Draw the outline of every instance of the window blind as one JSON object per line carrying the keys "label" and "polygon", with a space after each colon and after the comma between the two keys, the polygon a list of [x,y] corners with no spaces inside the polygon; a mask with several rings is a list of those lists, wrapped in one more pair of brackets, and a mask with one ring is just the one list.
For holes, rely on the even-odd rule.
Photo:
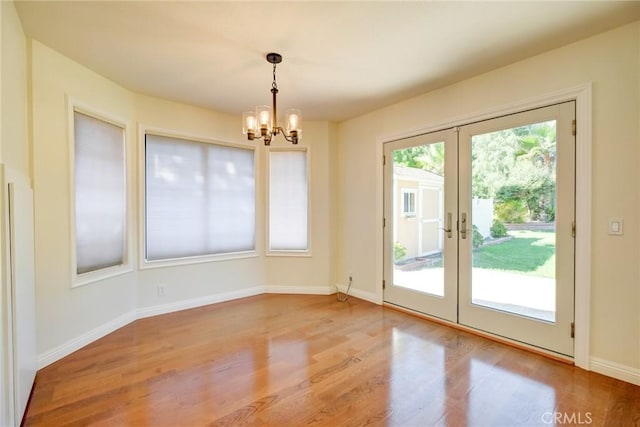
{"label": "window blind", "polygon": [[308,251],[308,200],[307,167],[307,151],[270,151],[269,158],[269,249],[275,251]]}
{"label": "window blind", "polygon": [[152,261],[255,250],[255,195],[254,150],[208,143],[204,143],[157,135],[147,134],[145,143],[146,169],[146,259]]}
{"label": "window blind", "polygon": [[81,274],[123,264],[125,263],[126,232],[126,180],[124,146],[124,128],[115,125],[78,112],[74,112],[75,205],[76,273]]}

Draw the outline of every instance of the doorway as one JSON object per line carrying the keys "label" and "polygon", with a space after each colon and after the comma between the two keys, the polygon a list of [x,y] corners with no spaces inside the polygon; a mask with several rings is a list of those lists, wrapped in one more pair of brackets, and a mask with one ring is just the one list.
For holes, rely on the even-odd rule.
{"label": "doorway", "polygon": [[575,102],[572,101],[390,142],[384,144],[385,166],[384,298],[386,302],[569,356],[573,356],[574,275],[575,157]]}

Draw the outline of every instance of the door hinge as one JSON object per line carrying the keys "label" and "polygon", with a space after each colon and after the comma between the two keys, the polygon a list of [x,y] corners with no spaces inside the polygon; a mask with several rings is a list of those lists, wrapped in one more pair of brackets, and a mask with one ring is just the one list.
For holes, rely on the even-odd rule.
{"label": "door hinge", "polygon": [[571,322],[571,338],[574,338],[575,336],[575,323],[573,322]]}
{"label": "door hinge", "polygon": [[575,238],[576,236],[576,225],[575,221],[572,221],[571,228],[572,237]]}
{"label": "door hinge", "polygon": [[386,226],[386,219],[387,218],[383,217],[383,228],[387,227]]}
{"label": "door hinge", "polygon": [[386,281],[384,280],[383,279],[382,283],[383,291],[386,287]]}
{"label": "door hinge", "polygon": [[576,122],[575,118],[572,122],[572,135],[575,136],[576,136],[576,130],[577,128]]}
{"label": "door hinge", "polygon": [[386,155],[383,155],[383,166],[386,165]]}

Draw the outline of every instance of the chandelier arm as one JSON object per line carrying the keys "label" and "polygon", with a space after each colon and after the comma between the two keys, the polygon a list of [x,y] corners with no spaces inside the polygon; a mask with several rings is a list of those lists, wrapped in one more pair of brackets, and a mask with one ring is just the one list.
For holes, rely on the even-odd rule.
{"label": "chandelier arm", "polygon": [[278,128],[285,140],[293,144],[297,144],[298,142],[297,131],[295,135],[288,135],[285,130],[281,127],[278,127]]}

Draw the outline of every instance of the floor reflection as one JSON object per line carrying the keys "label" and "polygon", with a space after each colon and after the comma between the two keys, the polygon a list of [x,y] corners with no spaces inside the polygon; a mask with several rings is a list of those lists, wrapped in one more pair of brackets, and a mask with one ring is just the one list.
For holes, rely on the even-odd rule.
{"label": "floor reflection", "polygon": [[546,424],[543,414],[553,412],[556,407],[556,394],[554,388],[520,373],[516,371],[504,369],[477,359],[470,359],[470,384],[473,384],[473,388],[469,390],[466,407],[467,421],[467,426],[506,425],[541,425]]}
{"label": "floor reflection", "polygon": [[390,363],[390,389],[389,404],[392,409],[389,421],[392,425],[413,425],[416,416],[420,416],[422,425],[433,425],[446,415],[445,407],[446,395],[445,350],[442,345],[412,334],[408,331],[394,328],[392,332],[392,355]]}
{"label": "floor reflection", "polygon": [[135,322],[39,372],[25,426],[77,425],[224,426],[236,425],[277,426],[317,425],[322,426],[507,426],[568,424],[635,425],[640,418],[640,387],[590,372],[412,316],[355,299],[341,304],[334,297],[269,295]]}
{"label": "floor reflection", "polygon": [[[430,426],[434,425],[501,426],[532,425],[546,425],[544,416],[554,412],[557,405],[555,387],[539,380],[526,364],[520,365],[515,361],[508,367],[497,365],[495,351],[502,346],[462,333],[448,334],[438,337],[418,331],[394,328],[392,332],[392,354],[389,363],[389,412],[388,425],[404,426],[409,425]],[[518,350],[506,348],[506,352],[513,352],[516,357]],[[477,346],[484,346],[486,351],[477,352]]]}

